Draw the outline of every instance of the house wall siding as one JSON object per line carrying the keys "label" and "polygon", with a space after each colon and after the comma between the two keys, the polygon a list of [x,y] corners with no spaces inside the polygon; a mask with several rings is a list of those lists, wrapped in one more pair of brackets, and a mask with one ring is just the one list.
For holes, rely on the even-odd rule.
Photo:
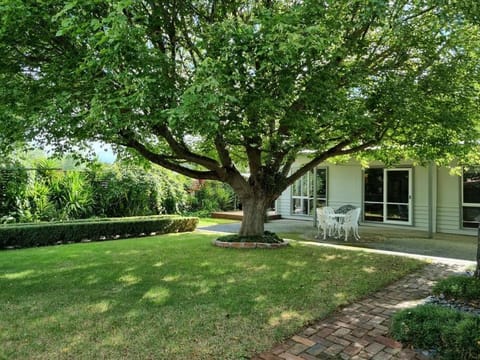
{"label": "house wall siding", "polygon": [[282,215],[282,217],[286,217],[290,214],[291,202],[291,187],[288,187],[277,200],[276,205],[276,212]]}
{"label": "house wall siding", "polygon": [[330,207],[337,208],[343,205],[349,204],[357,207],[361,207],[362,199],[362,170],[360,165],[356,164],[348,163],[349,164],[331,165],[328,168],[328,204]]}
{"label": "house wall siding", "polygon": [[449,170],[445,168],[439,168],[437,172],[438,181],[437,202],[437,232],[459,232],[460,228],[460,210],[461,206],[460,193],[460,182],[461,178],[459,176],[450,174]]}
{"label": "house wall siding", "polygon": [[413,220],[413,226],[419,230],[428,231],[428,206],[413,206],[414,219]]}
{"label": "house wall siding", "polygon": [[[411,227],[422,231],[426,231],[472,235],[476,234],[475,230],[461,228],[461,177],[457,175],[452,175],[448,168],[432,166],[429,173],[429,167],[417,166],[404,162],[398,167],[412,167],[412,207],[413,217]],[[325,163],[320,166],[328,168],[327,174],[328,179],[327,200],[328,206],[335,208],[348,204],[359,207],[363,207],[363,172],[359,163],[353,161],[340,164]],[[299,219],[313,219],[308,216],[291,215],[291,192],[289,187],[277,200],[277,210],[284,218]],[[298,166],[308,160],[306,156],[297,162]],[[365,224],[391,226],[384,223],[375,223],[369,222]],[[408,225],[391,224],[396,227]],[[371,166],[382,166],[378,162]],[[428,226],[431,217],[431,227]],[[431,185],[430,195],[428,189]]]}
{"label": "house wall siding", "polygon": [[420,230],[428,231],[428,214],[429,210],[428,185],[429,179],[428,172],[428,168],[424,167],[417,166],[413,167],[412,175],[413,179],[412,186],[413,186],[412,193],[412,198],[413,204],[412,208],[413,214],[412,226]]}

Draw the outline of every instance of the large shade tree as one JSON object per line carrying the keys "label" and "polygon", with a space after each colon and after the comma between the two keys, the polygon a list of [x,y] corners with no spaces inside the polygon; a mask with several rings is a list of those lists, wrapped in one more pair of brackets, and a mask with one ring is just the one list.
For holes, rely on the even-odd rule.
{"label": "large shade tree", "polygon": [[[468,151],[478,138],[479,29],[476,25],[478,10],[476,0],[453,1],[443,0],[262,0],[164,0],[72,0],[68,1],[2,0],[0,4],[0,146],[5,151],[18,141],[44,143],[63,151],[90,141],[99,141],[115,145],[118,151],[137,155],[166,168],[194,178],[216,180],[230,184],[243,204],[244,218],[240,232],[243,236],[262,234],[265,209],[282,191],[305,173],[331,157],[374,151],[382,159],[393,160],[399,154],[421,160],[449,159]],[[308,163],[292,169],[295,158],[305,149],[310,150]],[[249,177],[240,174],[246,166]]]}

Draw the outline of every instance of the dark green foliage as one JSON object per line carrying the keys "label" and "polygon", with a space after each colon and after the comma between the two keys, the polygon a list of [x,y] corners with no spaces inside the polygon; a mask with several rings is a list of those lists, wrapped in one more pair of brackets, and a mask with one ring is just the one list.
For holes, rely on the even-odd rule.
{"label": "dark green foliage", "polygon": [[393,316],[391,331],[394,338],[402,343],[409,344],[419,349],[436,350],[442,359],[459,360],[478,360],[480,357],[480,317],[464,313],[454,310],[434,305],[423,305],[415,308],[403,310]]}
{"label": "dark green foliage", "polygon": [[57,168],[59,165],[47,158],[33,164],[34,170],[29,170],[20,163],[0,168],[0,223],[15,222],[64,221],[92,217],[114,217],[156,215],[164,213],[171,214],[182,213],[188,207],[188,195],[186,189],[189,181],[184,177],[156,167],[147,170],[141,167],[122,164],[106,165],[92,164],[90,169],[72,170],[65,171]]}
{"label": "dark green foliage", "polygon": [[161,201],[158,199],[160,195],[159,186],[155,177],[145,172],[119,168],[110,168],[101,173],[97,174],[93,183],[95,190],[95,214],[101,216],[116,217],[142,215],[151,215],[161,213]]}
{"label": "dark green foliage", "polygon": [[[97,140],[113,145],[121,158],[138,157],[192,178],[221,181],[229,184],[241,200],[244,212],[252,214],[271,203],[290,185],[314,168],[330,158],[360,154],[368,160],[376,159],[390,164],[406,158],[425,163],[432,161],[449,165],[454,158],[473,161],[478,153],[479,123],[479,57],[480,37],[477,0],[447,1],[363,1],[341,0],[315,1],[188,0],[180,1],[68,1],[6,1],[0,8],[0,153],[9,153],[18,141],[46,145],[60,153],[87,146]],[[241,235],[262,235],[264,225],[245,216]],[[293,168],[294,160],[311,149],[308,162]],[[173,209],[175,204],[169,198],[166,208]]]}
{"label": "dark green foliage", "polygon": [[394,315],[391,330],[395,338],[400,341],[412,344],[416,347],[422,349],[431,349],[436,348],[443,342],[442,337],[442,330],[445,326],[452,327],[463,317],[460,312],[451,310],[443,307],[432,305],[425,305],[411,309],[407,309]]}
{"label": "dark green foliage", "polygon": [[445,340],[445,346],[442,358],[450,360],[457,360],[461,359],[468,360],[476,360],[480,359],[480,317],[469,316],[465,316],[462,320],[457,323],[455,327],[446,329],[444,340]]}
{"label": "dark green foliage", "polygon": [[448,298],[452,298],[466,300],[480,300],[480,279],[474,277],[464,276],[451,276],[440,281],[435,285],[433,289],[433,293],[438,295],[441,294],[445,295]]}
{"label": "dark green foliage", "polygon": [[118,163],[111,166],[104,166],[100,168],[93,168],[86,174],[92,183],[94,198],[94,215],[112,217],[153,215],[162,213],[171,214],[182,213],[188,206],[188,197],[186,189],[191,181],[184,177],[158,167],[146,169],[142,167]]}
{"label": "dark green foliage", "polygon": [[232,189],[228,184],[218,182],[208,181],[201,185],[199,189],[195,192],[191,201],[191,211],[204,211],[209,212],[223,210],[234,210],[235,195]]}
{"label": "dark green foliage", "polygon": [[285,241],[276,234],[265,230],[263,236],[241,236],[237,234],[224,236],[218,238],[219,241],[228,242],[249,242],[272,243],[282,243]]}
{"label": "dark green foliage", "polygon": [[167,233],[193,231],[198,223],[198,218],[188,217],[162,216],[154,216],[152,217],[124,218],[92,220],[82,220],[67,222],[38,223],[18,225],[5,225],[0,227],[0,248],[8,248],[13,247],[17,248],[50,245],[61,243],[80,242],[83,240],[101,240],[121,238],[144,235],[148,235],[152,233],[160,234]]}
{"label": "dark green foliage", "polygon": [[27,189],[28,178],[26,170],[17,162],[13,162],[11,163],[0,166],[0,223],[14,221],[18,219],[21,215],[21,200],[25,195],[26,187]]}

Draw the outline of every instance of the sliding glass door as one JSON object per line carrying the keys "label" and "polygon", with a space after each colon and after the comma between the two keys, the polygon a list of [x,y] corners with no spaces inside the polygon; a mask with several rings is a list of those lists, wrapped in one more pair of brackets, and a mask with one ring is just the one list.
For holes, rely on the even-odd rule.
{"label": "sliding glass door", "polygon": [[388,223],[412,224],[412,198],[411,169],[391,169],[373,168],[365,170],[364,179],[364,217],[365,221],[372,221]]}

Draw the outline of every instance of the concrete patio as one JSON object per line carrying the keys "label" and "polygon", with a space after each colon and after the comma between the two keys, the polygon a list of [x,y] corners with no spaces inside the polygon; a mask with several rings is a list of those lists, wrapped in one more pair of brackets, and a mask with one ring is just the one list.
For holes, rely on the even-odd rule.
{"label": "concrete patio", "polygon": [[[473,236],[446,234],[434,234],[434,238],[427,238],[429,233],[405,228],[391,228],[376,226],[372,226],[361,224],[359,229],[361,240],[356,241],[352,238],[347,242],[334,238],[328,238],[325,240],[317,238],[317,231],[312,221],[292,220],[283,219],[271,221],[265,224],[265,229],[279,234],[283,237],[297,240],[308,241],[325,244],[342,245],[397,252],[407,253],[428,256],[449,258],[474,261],[476,257],[477,241],[477,237]],[[200,229],[204,230],[228,233],[235,233],[239,231],[240,225],[239,221],[234,223],[204,227]]]}

